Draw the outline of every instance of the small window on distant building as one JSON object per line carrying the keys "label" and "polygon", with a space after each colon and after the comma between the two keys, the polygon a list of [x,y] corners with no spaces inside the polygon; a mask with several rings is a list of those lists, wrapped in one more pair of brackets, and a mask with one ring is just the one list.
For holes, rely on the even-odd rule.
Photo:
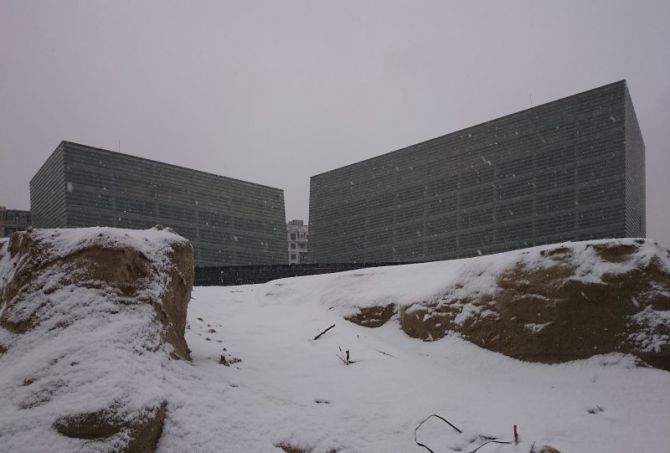
{"label": "small window on distant building", "polygon": [[295,260],[296,258],[296,254],[291,254],[290,257],[291,260]]}
{"label": "small window on distant building", "polygon": [[292,240],[296,240],[296,233],[290,233],[290,239]]}
{"label": "small window on distant building", "polygon": [[296,244],[294,243],[290,243],[290,248],[292,249],[296,249]]}

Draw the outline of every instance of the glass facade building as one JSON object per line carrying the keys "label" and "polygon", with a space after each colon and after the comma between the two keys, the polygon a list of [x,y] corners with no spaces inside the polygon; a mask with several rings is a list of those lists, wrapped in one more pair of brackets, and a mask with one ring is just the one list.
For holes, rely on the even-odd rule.
{"label": "glass facade building", "polygon": [[245,265],[252,264],[286,264],[286,228],[283,190],[198,171],[70,142],[62,142],[43,165],[30,182],[31,209],[34,227],[74,227],[105,226],[143,229],[159,224],[170,227],[193,243],[196,266]]}
{"label": "glass facade building", "polygon": [[626,83],[621,81],[532,108],[312,177],[310,184],[310,262],[380,262],[423,261],[473,256],[562,241],[623,237],[644,237],[646,233],[644,144]]}

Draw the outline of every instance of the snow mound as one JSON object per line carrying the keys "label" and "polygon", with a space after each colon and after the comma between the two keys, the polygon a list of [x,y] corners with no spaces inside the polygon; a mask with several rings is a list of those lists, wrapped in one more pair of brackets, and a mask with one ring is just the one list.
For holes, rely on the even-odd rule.
{"label": "snow mound", "polygon": [[188,241],[166,230],[155,229],[138,231],[103,228],[40,230],[18,233],[0,245],[0,403],[0,444],[9,451],[154,451],[166,414],[168,396],[160,384],[164,377],[166,364],[172,359],[190,359],[184,333],[193,276],[192,248]]}
{"label": "snow mound", "polygon": [[315,299],[356,324],[376,328],[396,318],[407,335],[425,340],[436,340],[454,332],[479,346],[517,358],[551,363],[567,361],[604,353],[631,353],[660,368],[670,369],[670,254],[654,242],[642,239],[613,239],[550,245],[486,256],[458,260],[359,270],[311,278],[312,286],[304,281],[287,279],[279,281],[282,286],[276,294],[302,292],[304,297]]}

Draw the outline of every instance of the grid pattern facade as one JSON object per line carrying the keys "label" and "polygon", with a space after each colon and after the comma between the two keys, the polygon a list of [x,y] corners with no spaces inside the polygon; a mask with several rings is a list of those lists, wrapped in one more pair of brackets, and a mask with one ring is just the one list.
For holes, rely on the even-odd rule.
{"label": "grid pattern facade", "polygon": [[15,232],[24,230],[31,224],[31,211],[7,209],[3,206],[0,206],[0,237],[10,237]]}
{"label": "grid pattern facade", "polygon": [[118,153],[63,141],[30,182],[33,219],[35,227],[70,227],[109,226],[123,228],[148,228],[158,224],[168,226],[193,242],[195,266],[247,265],[252,264],[278,264],[286,262],[286,248],[284,198],[282,190]]}
{"label": "grid pattern facade", "polygon": [[645,205],[644,145],[625,81],[621,81],[542,105],[312,177],[310,186],[310,261],[315,262],[385,262],[434,260],[466,257],[561,241],[645,235]]}

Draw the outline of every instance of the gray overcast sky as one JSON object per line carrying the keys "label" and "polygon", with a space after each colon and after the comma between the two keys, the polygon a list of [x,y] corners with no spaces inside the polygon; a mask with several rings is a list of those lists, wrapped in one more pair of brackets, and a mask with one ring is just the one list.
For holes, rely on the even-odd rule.
{"label": "gray overcast sky", "polygon": [[287,218],[308,217],[309,176],[454,131],[535,105],[622,79],[627,79],[646,145],[648,235],[670,246],[670,213],[664,180],[670,172],[667,138],[670,121],[670,1],[420,1],[192,1],[0,0],[0,205],[29,209],[29,180],[62,139],[110,149],[123,152],[285,189]]}

